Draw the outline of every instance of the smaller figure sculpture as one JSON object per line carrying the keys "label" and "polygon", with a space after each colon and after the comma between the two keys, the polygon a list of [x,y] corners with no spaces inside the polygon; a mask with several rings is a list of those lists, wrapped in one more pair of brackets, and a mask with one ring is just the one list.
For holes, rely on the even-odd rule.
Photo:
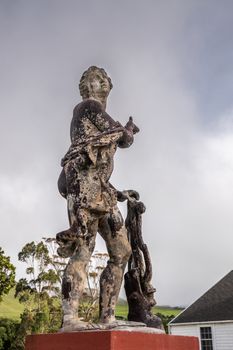
{"label": "smaller figure sculpture", "polygon": [[128,263],[128,272],[124,275],[125,283],[125,289],[129,308],[128,317],[129,321],[141,322],[145,323],[148,327],[164,329],[160,318],[152,313],[152,307],[156,305],[156,302],[154,298],[154,292],[157,290],[151,285],[152,273],[152,265],[148,249],[142,238],[142,215],[146,209],[143,203],[139,201],[139,194],[135,198],[129,197],[127,202],[128,212],[125,223],[128,235],[128,238],[131,245],[132,253]]}

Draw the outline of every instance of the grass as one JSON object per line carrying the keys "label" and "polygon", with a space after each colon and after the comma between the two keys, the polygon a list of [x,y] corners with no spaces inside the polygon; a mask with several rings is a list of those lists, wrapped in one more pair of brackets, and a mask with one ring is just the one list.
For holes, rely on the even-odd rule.
{"label": "grass", "polygon": [[181,308],[174,307],[176,308],[169,307],[157,306],[153,308],[153,312],[156,313],[160,313],[166,316],[170,316],[172,315],[176,316],[177,315],[182,311],[184,310]]}
{"label": "grass", "polygon": [[[153,308],[153,312],[154,314],[159,313],[164,314],[162,315],[169,316],[173,315],[175,316],[179,314],[182,310],[183,309],[169,307],[157,306]],[[124,304],[117,305],[116,312],[116,316],[125,317],[127,317],[128,311],[128,306],[126,303]]]}
{"label": "grass", "polygon": [[11,289],[8,295],[5,295],[2,302],[0,302],[0,317],[4,318],[8,318],[16,320],[18,320],[20,319],[20,315],[23,311],[24,307],[23,305],[19,303],[18,299],[14,298],[15,289]]}
{"label": "grass", "polygon": [[[3,301],[1,302],[0,303],[0,317],[10,318],[11,319],[18,320],[20,319],[20,315],[23,311],[24,307],[22,304],[20,304],[18,300],[14,298],[14,289],[12,289],[9,293],[9,294],[3,297]],[[156,313],[160,313],[166,316],[174,315],[175,316],[180,313],[183,309],[169,307],[157,306],[153,308],[153,312]],[[119,317],[127,318],[128,311],[128,307],[127,303],[123,300],[120,300],[119,304],[117,305],[116,312],[116,316],[121,316]]]}

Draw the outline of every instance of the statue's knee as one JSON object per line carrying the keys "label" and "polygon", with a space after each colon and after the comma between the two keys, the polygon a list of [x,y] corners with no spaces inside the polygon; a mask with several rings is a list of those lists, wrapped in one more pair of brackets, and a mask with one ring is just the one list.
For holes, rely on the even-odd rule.
{"label": "statue's knee", "polygon": [[131,247],[129,243],[125,246],[124,262],[125,261],[127,263],[132,253]]}
{"label": "statue's knee", "polygon": [[128,243],[124,245],[120,251],[120,253],[116,255],[113,256],[113,260],[119,265],[126,265],[131,255],[131,248],[129,243],[127,242]]}

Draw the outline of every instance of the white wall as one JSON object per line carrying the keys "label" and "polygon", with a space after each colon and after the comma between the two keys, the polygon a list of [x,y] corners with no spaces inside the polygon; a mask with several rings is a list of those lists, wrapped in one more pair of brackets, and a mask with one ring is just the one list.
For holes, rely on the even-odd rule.
{"label": "white wall", "polygon": [[222,323],[218,324],[215,324],[213,328],[215,328],[213,330],[215,341],[215,346],[214,350],[233,350],[233,323]]}
{"label": "white wall", "polygon": [[200,324],[180,325],[171,325],[170,328],[170,333],[174,335],[178,335],[195,336],[199,338],[200,340],[200,327],[211,327],[212,329],[213,345],[213,349],[216,350],[233,350],[233,322],[226,322],[222,323],[204,323]]}
{"label": "white wall", "polygon": [[182,326],[184,325],[178,326],[179,325],[175,326],[175,325],[170,327],[170,333],[174,335],[194,336],[198,337],[199,335],[199,328],[195,325],[188,325]]}

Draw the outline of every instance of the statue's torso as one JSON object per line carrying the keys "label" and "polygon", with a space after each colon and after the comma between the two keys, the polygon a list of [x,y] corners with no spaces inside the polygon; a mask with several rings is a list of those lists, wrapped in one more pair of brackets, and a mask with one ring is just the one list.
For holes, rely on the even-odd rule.
{"label": "statue's torso", "polygon": [[[109,183],[109,179],[112,173],[114,165],[114,157],[117,147],[117,141],[119,138],[119,132],[107,134],[119,125],[102,109],[100,103],[92,100],[88,100],[81,103],[75,107],[73,117],[71,124],[70,133],[72,145],[68,153],[76,149],[77,151],[75,157],[70,161],[76,169],[79,182],[79,187],[80,204],[82,207],[95,208],[100,211],[107,211],[116,204],[116,192]],[[84,159],[84,163],[80,165],[79,158]],[[67,169],[71,164],[67,165]]]}

